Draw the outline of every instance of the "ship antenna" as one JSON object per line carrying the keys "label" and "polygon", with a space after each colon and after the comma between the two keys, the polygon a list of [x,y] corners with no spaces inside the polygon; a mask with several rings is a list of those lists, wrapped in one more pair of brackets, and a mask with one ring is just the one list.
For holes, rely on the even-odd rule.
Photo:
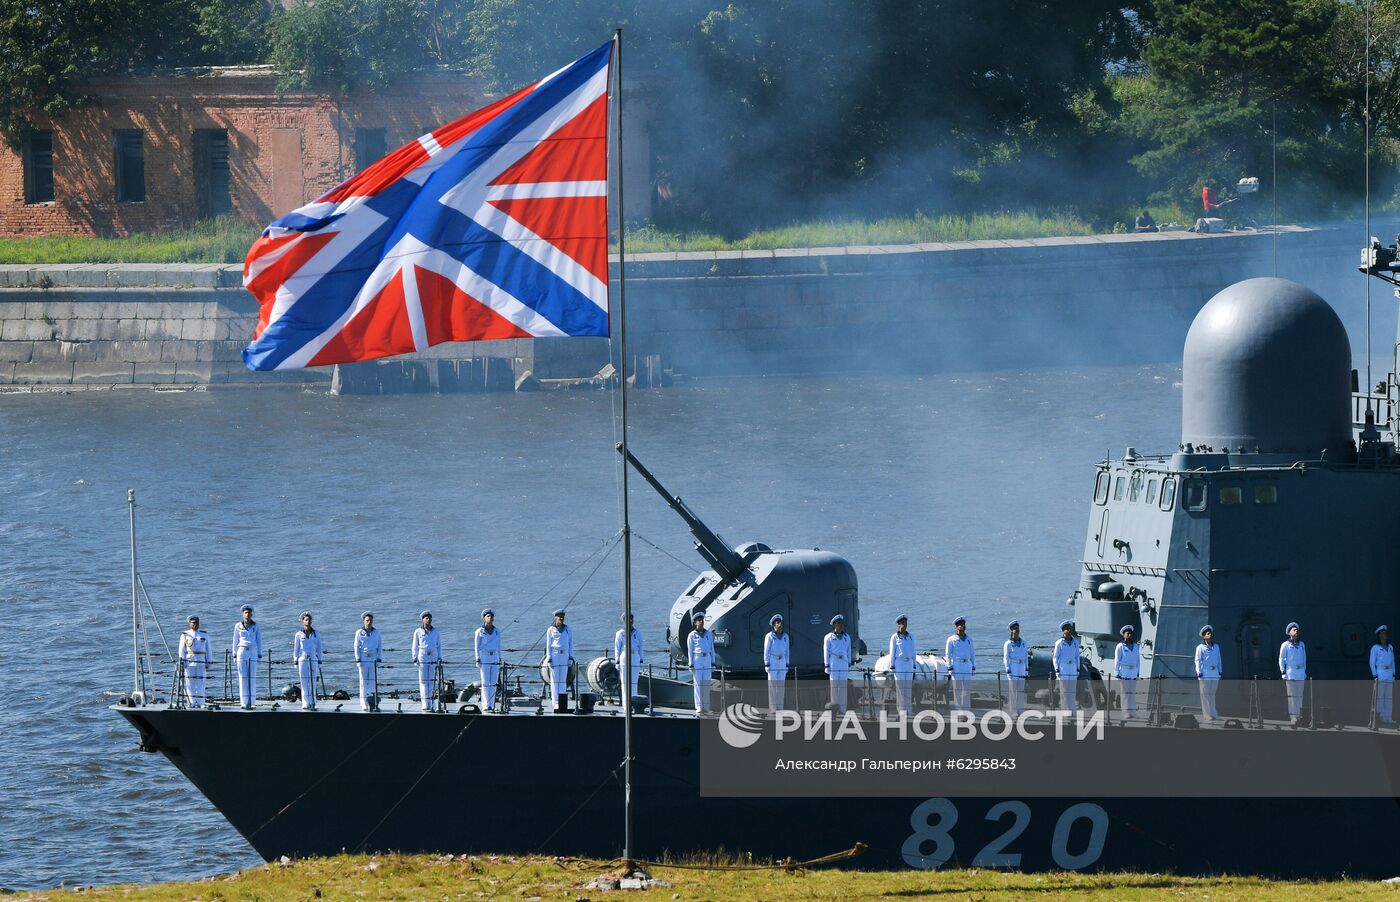
{"label": "ship antenna", "polygon": [[1272,172],[1271,179],[1273,276],[1278,277],[1277,259],[1278,237],[1277,187],[1277,99],[1275,96],[1272,107],[1271,148],[1271,160]]}
{"label": "ship antenna", "polygon": [[138,591],[137,546],[136,538],[135,511],[136,506],[134,489],[129,488],[127,495],[129,511],[130,534],[131,590],[133,641],[133,692],[144,693],[140,638],[142,631],[140,627],[141,614]]}
{"label": "ship antenna", "polygon": [[[1370,64],[1371,38],[1371,19],[1374,0],[1367,0],[1365,7],[1365,92],[1363,120],[1364,124],[1365,194],[1364,204],[1366,236],[1366,246],[1370,245],[1371,229],[1371,213],[1369,180],[1371,145]],[[1371,281],[1368,277],[1365,281],[1365,315],[1366,383],[1365,388],[1367,429],[1371,429],[1374,422],[1374,413],[1372,409],[1372,396],[1375,385],[1372,381],[1371,292]]]}
{"label": "ship antenna", "polygon": [[615,67],[614,104],[616,139],[617,222],[619,255],[618,284],[619,366],[620,390],[622,470],[621,474],[623,566],[623,625],[624,637],[623,660],[627,662],[619,692],[624,702],[624,795],[623,864],[629,875],[633,867],[633,806],[632,802],[633,774],[633,716],[631,692],[632,636],[631,535],[628,487],[628,361],[625,306],[625,222],[622,115],[622,30],[617,28],[614,35],[613,63]]}

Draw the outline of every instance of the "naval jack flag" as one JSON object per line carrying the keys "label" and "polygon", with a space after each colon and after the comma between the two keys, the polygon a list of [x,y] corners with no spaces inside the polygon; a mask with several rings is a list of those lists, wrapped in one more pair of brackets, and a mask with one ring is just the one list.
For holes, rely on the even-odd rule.
{"label": "naval jack flag", "polygon": [[259,319],[243,360],[251,371],[281,370],[367,360],[420,350],[442,342],[549,336],[608,336],[607,155],[610,42],[537,82],[407,144],[310,203],[275,220],[248,251],[243,284],[259,301]]}

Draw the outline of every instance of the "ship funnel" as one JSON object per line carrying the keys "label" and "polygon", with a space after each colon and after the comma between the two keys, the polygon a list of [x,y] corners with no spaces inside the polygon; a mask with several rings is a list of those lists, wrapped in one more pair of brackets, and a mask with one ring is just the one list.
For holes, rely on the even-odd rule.
{"label": "ship funnel", "polygon": [[1334,310],[1316,293],[1294,282],[1276,278],[1255,278],[1233,284],[1215,295],[1198,313],[1190,328],[1184,349],[1182,442],[1216,451],[1296,454],[1301,457],[1339,459],[1346,454],[1351,438],[1350,384],[1351,352],[1346,330]]}

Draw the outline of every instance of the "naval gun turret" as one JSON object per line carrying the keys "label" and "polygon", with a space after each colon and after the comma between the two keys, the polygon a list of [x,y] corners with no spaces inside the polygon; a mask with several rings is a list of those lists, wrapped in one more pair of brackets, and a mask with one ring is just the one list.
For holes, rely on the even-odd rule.
{"label": "naval gun turret", "polygon": [[865,653],[859,638],[858,582],[853,566],[841,556],[818,549],[776,550],[754,541],[730,549],[678,496],[672,495],[629,450],[626,454],[627,461],[685,522],[694,539],[694,548],[710,567],[695,579],[674,603],[669,617],[668,642],[672,660],[681,667],[688,663],[686,644],[696,612],[705,612],[707,628],[714,632],[717,663],[727,678],[760,678],[763,673],[763,646],[772,614],[782,614],[791,643],[791,666],[798,677],[822,672],[822,642],[834,614],[842,614],[855,648]]}

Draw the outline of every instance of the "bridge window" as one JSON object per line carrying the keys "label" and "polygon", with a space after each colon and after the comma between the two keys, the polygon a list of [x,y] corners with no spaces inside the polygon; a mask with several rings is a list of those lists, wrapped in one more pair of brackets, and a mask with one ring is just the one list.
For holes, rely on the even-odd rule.
{"label": "bridge window", "polygon": [[1096,477],[1094,491],[1094,503],[1100,505],[1105,504],[1108,498],[1109,486],[1111,479],[1108,471],[1100,470]]}
{"label": "bridge window", "polygon": [[1146,492],[1145,502],[1149,505],[1153,504],[1156,500],[1158,482],[1155,478],[1148,481]]}
{"label": "bridge window", "polygon": [[1277,486],[1269,484],[1257,485],[1254,488],[1254,502],[1257,504],[1275,504],[1277,501]]}
{"label": "bridge window", "polygon": [[1160,509],[1167,511],[1171,510],[1173,506],[1176,492],[1176,480],[1170,477],[1163,480],[1160,500],[1159,505]]}
{"label": "bridge window", "polygon": [[1121,501],[1124,496],[1126,478],[1120,475],[1115,479],[1114,494],[1114,501]]}
{"label": "bridge window", "polygon": [[1195,511],[1201,511],[1206,509],[1208,500],[1207,487],[1204,481],[1194,479],[1186,481],[1184,488],[1185,504],[1188,510]]}
{"label": "bridge window", "polygon": [[1221,486],[1219,492],[1219,497],[1220,503],[1224,506],[1232,506],[1242,504],[1243,494],[1242,487],[1236,485],[1231,486]]}
{"label": "bridge window", "polygon": [[1134,472],[1131,477],[1129,485],[1129,501],[1136,503],[1140,497],[1143,481],[1143,475],[1139,472]]}

